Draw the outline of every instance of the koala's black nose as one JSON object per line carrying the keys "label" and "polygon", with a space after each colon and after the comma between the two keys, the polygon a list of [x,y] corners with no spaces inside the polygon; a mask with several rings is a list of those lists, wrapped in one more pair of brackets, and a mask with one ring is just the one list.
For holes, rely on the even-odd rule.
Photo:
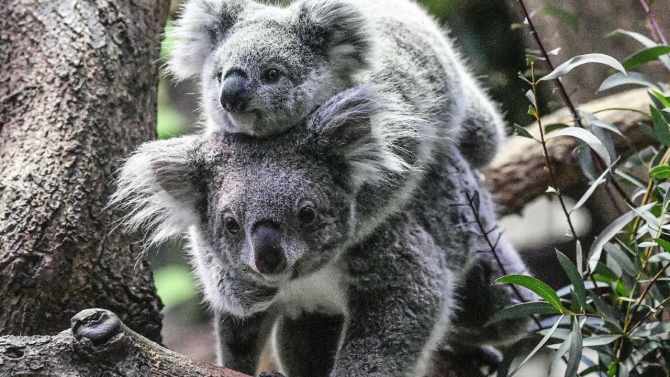
{"label": "koala's black nose", "polygon": [[247,109],[249,101],[248,91],[247,89],[248,79],[242,72],[232,72],[223,80],[220,97],[220,101],[224,109],[229,112],[241,112]]}
{"label": "koala's black nose", "polygon": [[275,223],[269,222],[263,222],[255,226],[251,235],[251,241],[254,253],[254,262],[258,271],[263,274],[271,275],[280,273],[286,269],[287,264],[286,257],[281,246],[281,232],[279,228]]}

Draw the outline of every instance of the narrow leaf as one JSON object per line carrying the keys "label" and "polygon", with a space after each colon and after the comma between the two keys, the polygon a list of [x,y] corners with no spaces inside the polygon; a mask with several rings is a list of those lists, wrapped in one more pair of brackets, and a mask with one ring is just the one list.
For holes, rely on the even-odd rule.
{"label": "narrow leaf", "polygon": [[670,146],[670,127],[664,115],[655,107],[650,105],[650,110],[653,120],[655,133],[657,137],[661,142],[667,146]]}
{"label": "narrow leaf", "polygon": [[588,54],[576,56],[570,59],[557,67],[550,73],[539,80],[540,81],[544,81],[556,79],[563,76],[569,72],[574,68],[587,63],[598,63],[607,65],[625,74],[625,69],[616,59],[604,54],[594,53],[592,54]]}
{"label": "narrow leaf", "polygon": [[575,244],[576,250],[576,263],[577,269],[580,273],[584,271],[583,268],[583,251],[581,243],[579,239],[578,239]]}
{"label": "narrow leaf", "polygon": [[594,336],[587,338],[583,339],[583,347],[592,347],[604,345],[609,344],[615,340],[621,337],[621,335],[600,335],[598,336]]}
{"label": "narrow leaf", "polygon": [[564,316],[561,316],[549,330],[539,343],[536,346],[516,367],[508,376],[511,377],[519,371],[524,364],[542,348],[551,337],[554,332],[555,332]]}
{"label": "narrow leaf", "polygon": [[570,211],[570,213],[582,207],[587,200],[593,193],[598,186],[606,181],[606,176],[610,171],[610,169],[606,169],[590,186],[588,190],[584,193],[580,199]]}
{"label": "narrow leaf", "polygon": [[611,239],[625,226],[637,216],[638,211],[645,212],[654,207],[655,202],[632,210],[626,213],[615,220],[601,232],[591,246],[589,253],[589,268],[592,272],[594,270],[598,261],[599,261],[602,250],[605,244]]}
{"label": "narrow leaf", "polygon": [[534,292],[562,313],[566,313],[568,311],[562,305],[559,298],[554,290],[545,283],[533,277],[525,275],[506,275],[495,280],[495,283],[504,283],[515,284],[526,288]]}
{"label": "narrow leaf", "polygon": [[625,85],[638,85],[660,89],[659,85],[655,80],[648,76],[644,74],[637,72],[628,72],[625,74],[618,72],[608,77],[608,78],[603,81],[601,85],[597,91],[599,92],[620,86]]}
{"label": "narrow leaf", "polygon": [[602,159],[607,165],[610,165],[612,161],[607,150],[600,140],[594,135],[590,132],[582,128],[573,127],[569,127],[555,132],[547,136],[547,139],[550,139],[562,136],[570,136],[575,137],[583,141],[591,147]]}
{"label": "narrow leaf", "polygon": [[650,169],[649,173],[651,177],[657,180],[662,180],[670,178],[670,165],[660,165],[654,167]]}
{"label": "narrow leaf", "polygon": [[507,319],[528,317],[537,314],[560,314],[560,312],[550,303],[542,301],[535,301],[533,302],[525,302],[506,307],[496,312],[486,324],[484,325],[485,327],[490,325]]}
{"label": "narrow leaf", "polygon": [[574,377],[577,373],[579,365],[581,361],[583,347],[581,330],[578,319],[574,317],[573,322],[573,327],[571,340],[567,366],[566,365],[565,377]]}
{"label": "narrow leaf", "polygon": [[658,237],[655,241],[663,250],[670,253],[670,242],[667,241],[659,238]]}
{"label": "narrow leaf", "polygon": [[569,258],[559,251],[556,251],[557,258],[562,267],[566,273],[571,282],[573,286],[575,295],[580,306],[580,308],[586,310],[587,306],[586,301],[586,291],[581,273],[577,269],[573,263],[571,262]]}
{"label": "narrow leaf", "polygon": [[536,99],[534,94],[532,90],[528,90],[525,95],[526,97],[534,107],[535,103],[536,105]]}
{"label": "narrow leaf", "polygon": [[630,70],[656,59],[663,55],[666,55],[670,53],[670,46],[660,45],[656,45],[658,46],[648,47],[640,51],[625,59],[625,60],[622,64],[626,70]]}
{"label": "narrow leaf", "polygon": [[545,134],[549,133],[553,131],[569,127],[568,125],[560,123],[555,123],[544,126],[544,130]]}
{"label": "narrow leaf", "polygon": [[517,124],[514,124],[514,128],[515,132],[518,136],[534,139],[532,135],[523,127]]}
{"label": "narrow leaf", "polygon": [[[621,29],[617,29],[609,35],[618,35],[620,34],[628,36],[634,39],[640,43],[647,47],[651,47],[658,46],[658,44],[652,40],[642,34]],[[666,67],[670,71],[670,57],[666,56],[660,56],[659,59]]]}
{"label": "narrow leaf", "polygon": [[[557,363],[563,356],[568,350],[569,347],[573,336],[572,331],[569,336],[563,341],[554,355],[549,369],[553,369],[554,367]],[[548,346],[548,348],[554,348],[553,344],[552,346]]]}

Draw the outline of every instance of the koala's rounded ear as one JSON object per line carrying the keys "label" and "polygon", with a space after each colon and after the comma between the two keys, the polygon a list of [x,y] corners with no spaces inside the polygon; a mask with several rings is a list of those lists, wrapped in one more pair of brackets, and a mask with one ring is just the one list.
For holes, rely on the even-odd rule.
{"label": "koala's rounded ear", "polygon": [[216,46],[222,39],[224,35],[237,21],[240,15],[249,4],[250,0],[187,0],[181,9],[181,16],[175,21],[174,26],[165,33],[170,45],[170,55],[167,65],[167,71],[178,80],[182,80],[199,75],[208,56],[215,50]]}
{"label": "koala's rounded ear", "polygon": [[398,177],[414,169],[413,163],[414,157],[407,154],[404,146],[417,142],[420,138],[416,127],[419,119],[411,115],[398,99],[374,86],[364,85],[341,92],[331,98],[318,109],[308,120],[308,129],[313,133],[316,146],[330,154],[338,155],[344,160],[333,163],[343,163],[349,167],[349,180],[355,189],[365,184],[376,185]]}
{"label": "koala's rounded ear", "polygon": [[129,231],[133,231],[145,225],[150,233],[149,243],[157,243],[182,232],[185,228],[195,223],[199,219],[196,210],[199,201],[204,196],[204,190],[197,184],[204,184],[200,178],[203,158],[200,149],[200,136],[187,136],[166,140],[153,141],[140,146],[122,166],[117,179],[117,191],[111,196],[110,205],[119,207],[128,211],[124,221]]}
{"label": "koala's rounded ear", "polygon": [[368,67],[370,63],[371,38],[367,19],[361,9],[350,2],[338,0],[305,0],[297,4],[297,17],[296,26],[298,34],[303,44],[325,55],[336,70],[349,72]]}

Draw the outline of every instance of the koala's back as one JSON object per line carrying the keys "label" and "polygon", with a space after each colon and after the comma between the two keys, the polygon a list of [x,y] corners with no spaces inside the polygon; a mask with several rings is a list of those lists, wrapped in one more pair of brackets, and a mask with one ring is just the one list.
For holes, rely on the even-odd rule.
{"label": "koala's back", "polygon": [[[472,89],[468,87],[469,78],[461,63],[460,58],[445,33],[427,13],[413,2],[405,0],[374,0],[354,3],[364,11],[368,18],[373,40],[371,55],[372,69],[362,72],[359,80],[363,82],[382,83],[389,92],[399,95],[413,107],[413,111],[429,119],[426,129],[420,130],[429,136],[454,136],[454,130],[460,128],[466,115],[466,91]],[[434,130],[436,126],[443,129]],[[445,121],[450,123],[444,126]]]}

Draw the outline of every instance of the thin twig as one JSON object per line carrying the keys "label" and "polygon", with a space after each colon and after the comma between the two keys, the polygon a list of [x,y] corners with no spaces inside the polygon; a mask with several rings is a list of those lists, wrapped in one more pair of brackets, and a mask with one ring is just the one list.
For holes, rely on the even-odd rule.
{"label": "thin twig", "polygon": [[645,0],[639,0],[639,1],[643,8],[646,14],[646,16],[648,20],[652,26],[653,30],[659,38],[664,45],[668,44],[661,29],[658,24],[655,17],[653,15],[649,6]]}

